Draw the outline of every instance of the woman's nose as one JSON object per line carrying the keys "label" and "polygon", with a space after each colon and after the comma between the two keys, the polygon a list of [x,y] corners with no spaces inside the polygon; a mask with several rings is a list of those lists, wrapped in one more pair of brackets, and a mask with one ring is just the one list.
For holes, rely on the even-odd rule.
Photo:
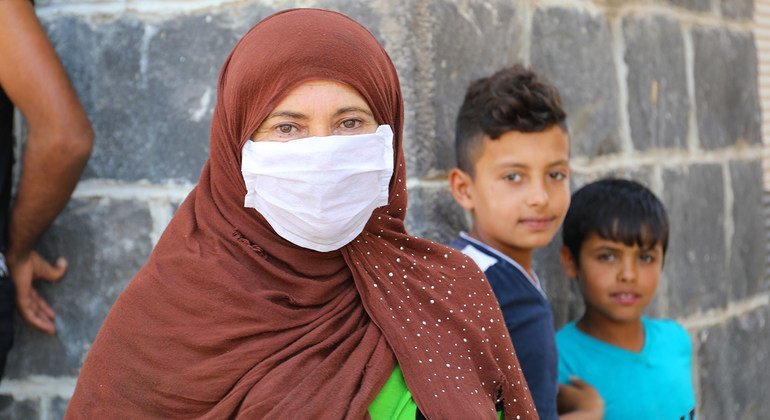
{"label": "woman's nose", "polygon": [[322,124],[311,124],[308,128],[308,137],[320,137],[329,136],[333,134],[331,128],[326,124]]}

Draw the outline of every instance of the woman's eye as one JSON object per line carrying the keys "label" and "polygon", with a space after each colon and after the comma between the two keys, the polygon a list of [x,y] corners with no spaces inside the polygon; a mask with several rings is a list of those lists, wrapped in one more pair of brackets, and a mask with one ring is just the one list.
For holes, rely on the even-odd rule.
{"label": "woman's eye", "polygon": [[288,124],[282,124],[277,127],[278,132],[282,134],[290,134],[294,131],[294,127],[292,125]]}
{"label": "woman's eye", "polygon": [[343,121],[341,125],[345,128],[348,129],[353,129],[357,128],[361,125],[361,121],[356,119],[348,119],[344,121]]}
{"label": "woman's eye", "polygon": [[518,182],[522,180],[522,178],[521,174],[515,173],[511,173],[504,175],[504,179],[510,181],[514,182]]}

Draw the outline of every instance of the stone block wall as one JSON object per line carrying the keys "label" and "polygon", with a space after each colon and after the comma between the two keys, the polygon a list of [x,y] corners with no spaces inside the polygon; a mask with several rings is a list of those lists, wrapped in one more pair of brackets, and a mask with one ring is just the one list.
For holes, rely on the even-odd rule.
{"label": "stone block wall", "polygon": [[[70,271],[61,283],[40,287],[57,312],[58,335],[47,337],[18,322],[16,341],[0,391],[0,419],[61,419],[88,348],[112,303],[145,260],[178,205],[195,182],[208,153],[208,133],[219,67],[235,42],[255,21],[287,7],[321,7],[342,11],[367,26],[383,44],[397,66],[406,100],[405,139],[410,200],[407,223],[411,232],[445,243],[469,221],[447,192],[446,172],[453,166],[453,121],[468,82],[519,61],[537,69],[560,89],[569,117],[574,187],[608,174],[632,177],[649,185],[668,205],[672,234],[663,280],[649,313],[679,319],[692,335],[699,418],[762,418],[770,409],[765,391],[770,385],[770,286],[765,265],[767,254],[763,205],[761,118],[753,0],[405,0],[401,2],[336,0],[257,1],[235,0],[37,0],[38,11],[96,128],[95,150],[72,201],[45,236],[39,248],[51,258],[62,254],[70,260]],[[582,313],[582,303],[557,263],[558,241],[538,254],[537,267],[551,300],[558,326]]]}

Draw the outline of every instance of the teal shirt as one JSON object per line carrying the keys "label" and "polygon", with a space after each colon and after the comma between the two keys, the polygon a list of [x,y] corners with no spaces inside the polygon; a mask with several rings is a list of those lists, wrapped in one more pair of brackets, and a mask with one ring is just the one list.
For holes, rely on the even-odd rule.
{"label": "teal shirt", "polygon": [[695,401],[691,370],[691,345],[688,333],[674,320],[655,320],[642,317],[645,334],[645,341],[642,350],[637,353],[623,349],[596,339],[584,333],[577,328],[574,321],[564,326],[557,334],[556,338],[559,357],[559,383],[567,383],[570,376],[577,376],[595,387],[605,402],[605,420],[621,419],[625,420],[644,419],[692,419],[695,412]]}

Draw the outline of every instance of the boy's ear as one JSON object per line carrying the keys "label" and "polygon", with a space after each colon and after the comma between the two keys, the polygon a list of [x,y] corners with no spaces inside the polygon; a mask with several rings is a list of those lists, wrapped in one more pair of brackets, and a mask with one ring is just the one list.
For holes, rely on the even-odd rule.
{"label": "boy's ear", "polygon": [[469,211],[473,209],[472,188],[472,179],[470,175],[458,168],[454,168],[450,171],[448,179],[451,192],[454,198],[460,206]]}
{"label": "boy's ear", "polygon": [[560,255],[561,263],[566,275],[570,279],[574,279],[578,277],[578,270],[576,262],[574,259],[572,254],[568,247],[562,246],[560,250]]}

